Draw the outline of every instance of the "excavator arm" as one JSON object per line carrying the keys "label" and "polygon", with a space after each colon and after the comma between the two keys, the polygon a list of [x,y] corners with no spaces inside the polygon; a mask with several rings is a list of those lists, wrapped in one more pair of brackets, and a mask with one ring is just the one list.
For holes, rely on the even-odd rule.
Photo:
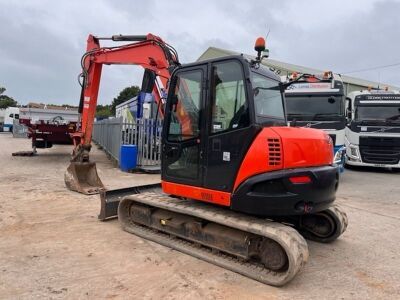
{"label": "excavator arm", "polygon": [[[80,121],[77,131],[71,134],[74,144],[74,148],[70,165],[65,174],[65,182],[68,188],[86,194],[94,194],[99,192],[104,187],[97,174],[95,163],[90,162],[89,157],[91,146],[92,134],[102,70],[103,65],[119,64],[130,65],[137,65],[144,68],[147,82],[154,81],[152,93],[161,115],[163,114],[163,95],[165,94],[171,72],[179,65],[178,55],[174,48],[167,44],[160,38],[151,34],[146,35],[136,35],[132,36],[116,35],[106,38],[89,35],[87,42],[87,47],[86,52],[81,58],[82,72],[80,75],[80,83],[82,87],[79,107]],[[118,42],[133,42],[115,47],[100,47],[100,40],[110,40]]]}

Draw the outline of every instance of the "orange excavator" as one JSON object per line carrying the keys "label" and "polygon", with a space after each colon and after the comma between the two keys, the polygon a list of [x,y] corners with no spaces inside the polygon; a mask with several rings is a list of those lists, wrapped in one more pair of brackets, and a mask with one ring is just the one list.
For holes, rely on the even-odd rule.
{"label": "orange excavator", "polygon": [[[339,207],[333,204],[339,181],[338,167],[333,164],[332,140],[325,132],[316,129],[287,127],[283,92],[285,88],[277,75],[261,64],[265,47],[265,39],[257,39],[255,48],[257,55],[255,59],[246,59],[243,55],[225,57],[181,65],[175,50],[158,37],[149,34],[145,36],[114,36],[108,39],[133,42],[115,47],[100,47],[98,38],[89,35],[87,51],[82,59],[82,92],[80,106],[82,120],[78,132],[73,134],[75,145],[72,161],[66,173],[65,180],[68,188],[85,193],[101,192],[100,220],[106,220],[117,216],[124,230],[270,285],[280,286],[290,281],[307,261],[309,253],[305,238],[320,242],[334,242],[347,228],[347,216]],[[135,64],[145,68],[141,92],[152,92],[163,120],[162,144],[161,183],[107,191],[98,178],[94,163],[89,161],[90,142],[102,64]]]}

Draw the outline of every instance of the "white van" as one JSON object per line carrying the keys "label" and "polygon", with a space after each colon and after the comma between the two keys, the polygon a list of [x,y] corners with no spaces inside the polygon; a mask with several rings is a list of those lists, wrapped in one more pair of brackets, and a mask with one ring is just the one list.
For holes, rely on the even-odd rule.
{"label": "white van", "polygon": [[19,108],[17,107],[8,107],[7,109],[6,107],[4,114],[4,119],[3,128],[7,133],[7,131],[12,132],[13,124],[14,120],[18,120],[19,118]]}

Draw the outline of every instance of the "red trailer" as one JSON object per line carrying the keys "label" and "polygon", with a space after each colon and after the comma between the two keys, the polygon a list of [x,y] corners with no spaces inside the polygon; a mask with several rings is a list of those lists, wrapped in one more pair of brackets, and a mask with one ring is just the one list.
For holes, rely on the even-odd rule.
{"label": "red trailer", "polygon": [[28,107],[20,108],[19,123],[27,128],[27,137],[32,139],[32,145],[33,151],[25,152],[18,152],[14,155],[31,155],[35,153],[37,148],[50,148],[55,144],[73,144],[70,134],[76,131],[78,120],[78,113],[77,109],[50,105],[38,104],[29,103]]}
{"label": "red trailer", "polygon": [[72,144],[73,142],[69,134],[76,131],[76,126],[77,122],[69,122],[66,124],[61,124],[55,121],[45,121],[41,120],[35,123],[31,123],[31,119],[20,119],[20,124],[24,125],[28,127],[28,138],[32,138],[32,147],[34,152],[36,152],[36,148],[51,148],[55,144]]}

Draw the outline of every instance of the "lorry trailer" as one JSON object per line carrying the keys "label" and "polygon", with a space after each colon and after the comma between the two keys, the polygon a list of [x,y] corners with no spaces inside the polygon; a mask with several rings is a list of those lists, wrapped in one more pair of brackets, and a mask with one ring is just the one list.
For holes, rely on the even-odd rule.
{"label": "lorry trailer", "polygon": [[36,148],[50,148],[55,144],[72,144],[72,140],[69,134],[75,132],[78,120],[78,110],[52,106],[48,109],[46,105],[30,105],[27,107],[21,107],[19,115],[19,123],[27,127],[28,129],[28,138],[32,139],[32,144],[33,152],[36,153]]}

